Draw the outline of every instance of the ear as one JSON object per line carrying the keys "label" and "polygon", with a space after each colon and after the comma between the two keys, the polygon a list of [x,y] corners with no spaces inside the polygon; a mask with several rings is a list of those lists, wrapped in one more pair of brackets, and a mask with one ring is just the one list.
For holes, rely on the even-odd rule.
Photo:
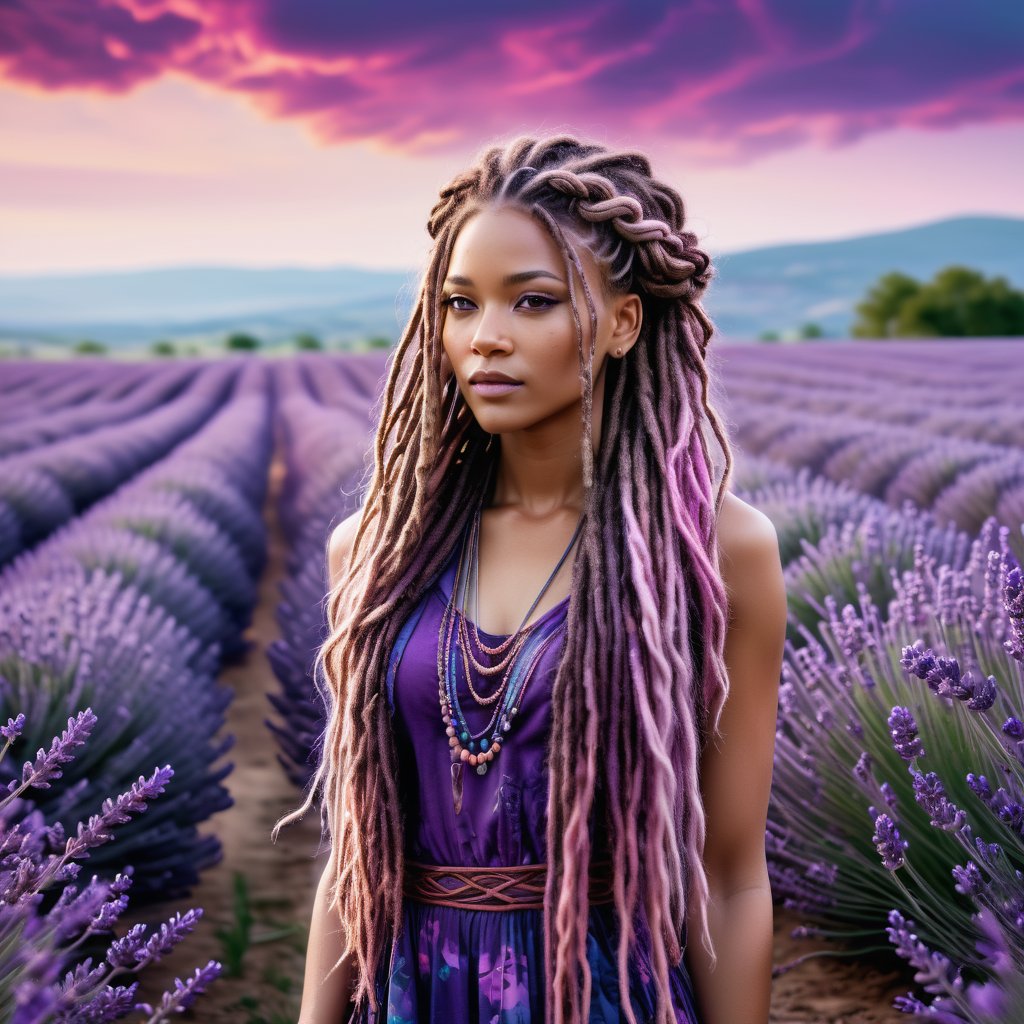
{"label": "ear", "polygon": [[616,297],[612,307],[612,329],[609,348],[612,352],[621,347],[623,357],[637,341],[643,323],[643,306],[640,297],[633,292]]}

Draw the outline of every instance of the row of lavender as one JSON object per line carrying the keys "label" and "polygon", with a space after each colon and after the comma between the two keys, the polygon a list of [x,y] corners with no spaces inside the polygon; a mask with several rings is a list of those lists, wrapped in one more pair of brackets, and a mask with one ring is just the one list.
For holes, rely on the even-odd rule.
{"label": "row of lavender", "polygon": [[286,580],[282,584],[282,600],[275,612],[282,636],[268,647],[268,656],[281,685],[281,694],[269,696],[284,725],[266,721],[279,743],[278,758],[291,781],[301,789],[309,782],[313,769],[312,759],[323,724],[324,710],[311,677],[314,654],[326,635],[326,546],[332,527],[361,505],[360,489],[367,473],[372,411],[385,361],[378,353],[335,362],[311,358],[291,360],[276,367],[281,432],[286,475],[280,496],[279,515],[290,538]]}
{"label": "row of lavender", "polygon": [[[802,934],[847,942],[846,954],[889,947],[912,964],[924,992],[897,1000],[900,1009],[945,1021],[981,1024],[1024,1019],[1024,688],[1021,659],[1024,642],[1024,600],[1013,532],[994,518],[995,496],[983,493],[975,531],[960,530],[954,518],[905,499],[892,505],[874,488],[860,489],[838,475],[842,464],[860,485],[856,459],[836,460],[830,473],[813,473],[827,464],[812,457],[814,434],[803,427],[800,456],[780,461],[746,455],[739,460],[733,489],[776,524],[786,570],[791,616],[781,691],[775,773],[766,843],[775,898],[806,916]],[[296,364],[286,371],[289,487],[282,511],[300,538],[279,616],[283,637],[270,653],[283,687],[274,704],[288,726],[278,730],[282,763],[297,786],[307,783],[322,719],[308,668],[324,630],[324,547],[330,526],[358,504],[367,441],[365,413],[377,390],[365,382],[385,366],[380,362]],[[849,402],[859,380],[878,391],[877,372],[912,375],[916,364],[894,352],[859,354],[873,361],[869,373],[856,358],[840,356],[829,372],[831,353],[807,346],[806,402],[815,401],[812,382],[826,372],[841,375]],[[1012,456],[1016,442],[1008,414],[1003,435],[992,425],[985,441],[971,441],[973,412],[958,421],[946,410],[941,420],[915,425],[925,465],[929,449],[948,453],[950,435],[989,449],[992,460]],[[774,348],[745,375],[738,356],[725,371],[731,422],[751,433],[779,410],[766,400],[751,412],[742,388],[772,385],[767,360],[782,357]],[[977,370],[989,372],[994,401],[1010,395],[1011,368],[995,354]],[[874,432],[861,451],[870,455],[893,434],[859,419],[855,426]],[[917,377],[938,390],[944,378],[936,367],[924,373],[918,348]],[[969,364],[959,364],[955,378],[964,390],[974,386]],[[850,948],[849,941],[867,935],[870,943]],[[793,423],[811,414],[796,408]],[[828,429],[833,418],[813,423]]]}
{"label": "row of lavender", "polygon": [[30,364],[35,372],[11,372],[10,364],[5,364],[4,380],[0,387],[0,458],[109,425],[130,420],[154,409],[178,395],[198,373],[198,363],[154,367],[144,364],[111,364],[86,362],[82,365],[58,364],[53,368]]}
{"label": "row of lavender", "polygon": [[[0,442],[13,452],[0,457],[0,566],[44,537],[173,449],[181,441],[195,432],[224,400],[234,371],[225,363],[200,372],[161,371],[122,402],[113,419],[104,399],[75,405],[64,411],[46,408],[45,402],[30,417],[0,426]],[[44,420],[51,420],[52,428],[41,426]],[[7,399],[12,401],[23,388]]]}
{"label": "row of lavender", "polygon": [[919,427],[933,434],[1024,447],[1024,412],[1018,399],[1024,382],[1024,344],[1015,340],[970,343],[934,342],[894,342],[881,344],[837,343],[780,348],[776,346],[736,346],[719,349],[715,357],[723,362],[730,395],[770,402],[803,411],[844,415],[876,422]]}
{"label": "row of lavender", "polygon": [[[0,840],[7,854],[0,877],[0,1018],[17,1022],[116,1020],[140,1009],[155,1024],[188,1005],[221,970],[212,960],[155,1007],[135,1002],[136,982],[122,983],[165,954],[194,928],[202,910],[179,914],[149,936],[142,925],[111,941],[112,927],[126,906],[129,886],[140,901],[175,899],[191,891],[201,872],[223,856],[218,838],[198,835],[197,825],[233,802],[222,782],[234,766],[216,763],[234,743],[233,735],[217,740],[232,693],[215,679],[222,660],[243,651],[242,633],[251,617],[266,548],[261,512],[271,449],[271,396],[266,368],[254,363],[245,368],[218,366],[203,370],[191,386],[193,418],[189,439],[14,561],[0,575],[0,721],[7,721],[1,771],[10,796],[0,805]],[[40,751],[18,774],[9,746]],[[81,892],[73,882],[86,856],[95,874]],[[103,803],[68,839],[61,822],[81,821]],[[114,437],[102,427],[91,438]]]}
{"label": "row of lavender", "polygon": [[949,343],[835,344],[780,349],[774,346],[736,347],[720,352],[728,392],[726,406],[735,441],[746,451],[847,484],[898,509],[908,500],[974,536],[990,514],[1011,528],[1010,543],[1019,561],[1024,559],[1024,443],[1024,343],[1011,341],[953,345]]}

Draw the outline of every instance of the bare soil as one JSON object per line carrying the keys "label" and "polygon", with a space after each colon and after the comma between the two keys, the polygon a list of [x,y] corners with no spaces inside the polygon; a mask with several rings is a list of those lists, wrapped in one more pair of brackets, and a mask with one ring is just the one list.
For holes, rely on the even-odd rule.
{"label": "bare soil", "polygon": [[[276,758],[276,743],[264,720],[275,715],[266,695],[279,687],[263,651],[279,635],[273,612],[280,599],[278,583],[284,577],[287,544],[278,524],[275,505],[284,467],[274,460],[265,512],[269,530],[269,560],[260,585],[260,598],[248,636],[254,645],[242,662],[226,669],[222,678],[236,690],[227,714],[226,731],[238,737],[228,756],[236,766],[225,780],[235,804],[206,824],[223,842],[224,860],[206,873],[189,899],[134,910],[130,905],[118,928],[118,935],[137,922],[156,925],[191,907],[203,907],[204,915],[195,930],[170,955],[140,972],[137,998],[156,1005],[164,991],[212,958],[227,966],[228,953],[219,934],[236,928],[235,885],[239,875],[246,882],[253,919],[250,944],[241,959],[241,974],[220,976],[178,1020],[222,1024],[296,1024],[303,980],[306,939],[315,889],[326,851],[319,850],[319,817],[314,809],[301,821],[283,829],[275,846],[269,835],[278,818],[298,806],[302,795],[290,784]],[[905,1017],[892,1008],[892,998],[913,988],[908,972],[890,968],[882,957],[860,960],[820,957],[806,961],[774,981],[770,1024],[896,1024]],[[780,964],[821,947],[813,940],[790,938],[790,931],[802,921],[792,913],[777,908],[773,963]]]}

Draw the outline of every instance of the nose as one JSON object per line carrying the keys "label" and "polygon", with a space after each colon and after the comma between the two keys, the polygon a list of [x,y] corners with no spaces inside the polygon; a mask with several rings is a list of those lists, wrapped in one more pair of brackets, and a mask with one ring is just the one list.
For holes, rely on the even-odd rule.
{"label": "nose", "polygon": [[473,349],[483,354],[511,346],[511,341],[508,337],[503,319],[499,311],[485,308],[478,318],[476,329],[473,333],[472,344]]}

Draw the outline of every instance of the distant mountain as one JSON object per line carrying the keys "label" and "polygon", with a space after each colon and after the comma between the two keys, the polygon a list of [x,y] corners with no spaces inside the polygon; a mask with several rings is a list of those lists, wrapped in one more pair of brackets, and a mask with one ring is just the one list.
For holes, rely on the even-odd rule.
{"label": "distant mountain", "polygon": [[250,331],[269,341],[286,339],[303,330],[342,339],[375,335],[398,336],[401,320],[411,307],[418,280],[415,272],[383,271],[343,266],[325,269],[195,266],[153,270],[29,276],[0,275],[0,337],[47,341],[75,341],[88,337],[115,346],[135,345],[159,338],[201,339],[234,331]]}
{"label": "distant mountain", "polygon": [[[146,344],[158,338],[211,342],[236,329],[256,334],[268,343],[284,342],[303,330],[335,343],[379,335],[396,339],[407,321],[419,282],[419,271],[379,271],[345,265],[324,269],[196,267],[84,274],[0,275],[0,339],[69,344],[88,337],[118,348]],[[846,337],[854,318],[853,307],[881,275],[895,269],[924,280],[951,263],[965,264],[988,275],[1001,274],[1017,287],[1024,287],[1024,219],[989,216],[952,218],[913,228],[834,241],[780,245],[712,255],[717,270],[704,303],[723,340],[749,340],[770,329],[786,335],[813,321],[832,337]]]}

